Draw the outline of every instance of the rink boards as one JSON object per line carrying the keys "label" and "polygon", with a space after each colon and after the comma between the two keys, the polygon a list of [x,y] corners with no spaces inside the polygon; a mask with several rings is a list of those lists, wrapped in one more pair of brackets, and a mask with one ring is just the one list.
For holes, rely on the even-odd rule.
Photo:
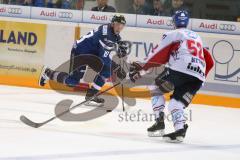
{"label": "rink boards", "polygon": [[[74,40],[79,38],[98,26],[95,24],[81,24],[66,22],[55,22],[43,20],[31,20],[8,18],[1,17],[0,22],[0,42],[2,47],[0,49],[1,53],[0,64],[0,84],[23,86],[38,88],[38,79],[42,65],[50,66],[50,68],[68,72],[69,68],[69,63],[67,63],[70,57],[70,53]],[[215,65],[208,77],[207,82],[198,96],[194,99],[194,103],[198,103],[230,107],[240,107],[240,85],[239,81],[240,73],[240,67],[239,63],[240,55],[239,41],[240,41],[239,35],[235,35],[208,33],[199,32],[206,48],[207,46],[213,55],[215,61]],[[131,41],[133,44],[131,52],[126,62],[139,61],[143,62],[149,53],[156,44],[161,41],[161,38],[164,32],[169,31],[162,29],[151,29],[145,28],[127,27],[122,34],[122,39]],[[126,86],[124,95],[134,97],[136,96],[145,98],[148,93],[146,87],[141,86],[137,86],[130,91]],[[61,85],[54,84],[54,90],[73,90],[68,88]],[[53,88],[52,86],[47,85],[46,88]],[[117,94],[113,90],[111,94]]]}

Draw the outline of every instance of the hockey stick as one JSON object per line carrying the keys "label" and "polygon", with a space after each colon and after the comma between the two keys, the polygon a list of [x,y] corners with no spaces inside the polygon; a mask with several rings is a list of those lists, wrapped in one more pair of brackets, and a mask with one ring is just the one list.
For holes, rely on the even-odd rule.
{"label": "hockey stick", "polygon": [[25,124],[31,127],[36,128],[42,127],[44,125],[54,120],[59,117],[60,117],[69,112],[77,107],[78,107],[86,103],[103,94],[119,85],[123,83],[121,82],[119,82],[117,83],[111,87],[110,87],[107,89],[101,92],[100,92],[91,98],[80,103],[76,105],[71,107],[67,110],[43,122],[39,123],[34,122],[30,120],[30,119],[23,115],[20,116],[20,120]]}
{"label": "hockey stick", "polygon": [[124,98],[124,86],[125,85],[121,84],[122,94],[122,104],[123,112],[125,112]]}
{"label": "hockey stick", "polygon": [[[124,101],[125,103],[124,96],[124,85],[125,84],[121,83],[121,89],[122,95],[121,93],[122,102],[122,106],[123,112],[125,112],[125,108]],[[121,65],[121,70],[123,70],[124,64],[124,62],[122,58],[121,59],[121,63],[122,67]]]}

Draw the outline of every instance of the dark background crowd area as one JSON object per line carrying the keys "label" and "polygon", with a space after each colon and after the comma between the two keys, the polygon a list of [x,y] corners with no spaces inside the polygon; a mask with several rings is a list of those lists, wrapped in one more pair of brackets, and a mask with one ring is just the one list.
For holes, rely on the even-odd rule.
{"label": "dark background crowd area", "polygon": [[217,20],[240,21],[240,0],[0,0],[0,3],[5,4],[9,4],[31,6],[40,7],[57,8],[70,9],[81,10],[86,9],[85,4],[89,3],[95,4],[86,10],[105,12],[114,12],[125,13],[146,15],[165,16],[172,16],[175,11],[181,9],[188,10],[192,18],[211,19]]}

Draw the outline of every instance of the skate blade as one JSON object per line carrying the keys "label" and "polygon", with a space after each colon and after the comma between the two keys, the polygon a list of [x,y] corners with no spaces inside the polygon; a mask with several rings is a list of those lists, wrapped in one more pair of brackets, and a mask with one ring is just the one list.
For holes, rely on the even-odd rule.
{"label": "skate blade", "polygon": [[85,106],[94,107],[101,107],[105,105],[102,103],[98,104],[100,103],[91,102],[87,102],[86,104],[85,102]]}
{"label": "skate blade", "polygon": [[183,137],[179,136],[180,137],[176,137],[176,139],[172,140],[171,138],[167,137],[163,137],[163,139],[165,142],[172,143],[182,143],[184,139]]}
{"label": "skate blade", "polygon": [[159,131],[152,132],[148,132],[148,136],[151,137],[162,137],[165,133],[165,131],[163,130],[157,130]]}

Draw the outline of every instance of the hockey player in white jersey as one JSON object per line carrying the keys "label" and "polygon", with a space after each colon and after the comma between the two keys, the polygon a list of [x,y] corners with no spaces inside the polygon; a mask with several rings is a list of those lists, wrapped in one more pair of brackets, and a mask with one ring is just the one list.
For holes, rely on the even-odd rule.
{"label": "hockey player in white jersey", "polygon": [[[163,37],[161,41],[148,57],[146,63],[142,64],[135,62],[131,64],[130,69],[129,78],[134,82],[141,77],[142,71],[146,71],[150,68],[167,64],[163,72],[155,78],[155,83],[151,86],[149,86],[152,97],[152,104],[153,110],[156,116],[156,123],[148,129],[149,136],[162,136],[165,140],[173,142],[182,142],[185,136],[188,126],[186,123],[186,118],[184,114],[184,110],[191,102],[194,96],[201,87],[204,82],[207,75],[213,66],[213,61],[211,55],[203,46],[202,40],[198,34],[188,29],[187,28],[189,21],[189,15],[187,11],[179,10],[173,15],[173,22],[175,26],[175,30],[169,32],[163,35]],[[171,98],[168,107],[169,113],[171,113],[174,124],[175,132],[168,134],[164,134],[165,125],[164,120],[165,116],[163,111],[165,107],[165,99],[163,95],[172,92]]]}

